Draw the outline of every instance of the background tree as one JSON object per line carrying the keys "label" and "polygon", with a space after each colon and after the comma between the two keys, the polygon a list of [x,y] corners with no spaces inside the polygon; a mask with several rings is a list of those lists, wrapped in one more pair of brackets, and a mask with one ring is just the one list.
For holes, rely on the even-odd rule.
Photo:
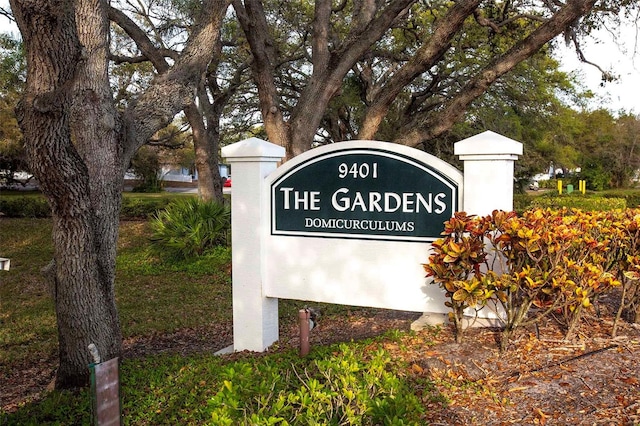
{"label": "background tree", "polygon": [[629,113],[626,113],[616,119],[616,139],[618,143],[615,150],[612,150],[612,161],[610,164],[612,171],[612,179],[614,187],[624,187],[633,184],[633,180],[639,176],[635,175],[640,168],[640,117]]}
{"label": "background tree", "polygon": [[[447,16],[456,16],[456,9],[462,5],[458,3],[445,12],[436,12],[433,36],[419,48],[416,54],[386,82],[376,83],[378,89],[367,114],[360,137],[367,138],[375,134],[378,124],[389,107],[397,102],[397,97],[409,88],[411,92],[410,100],[402,110],[404,118],[394,141],[414,146],[427,143],[450,129],[465,116],[465,112],[489,93],[497,93],[491,86],[501,86],[508,80],[534,83],[541,78],[524,78],[522,64],[528,61],[527,67],[544,69],[535,62],[544,61],[549,48],[548,42],[561,33],[575,34],[576,22],[589,18],[594,2],[585,1],[568,1],[564,3],[546,4],[496,3],[483,3],[472,12],[473,18],[467,18],[462,27],[465,31],[452,34],[453,29],[443,22],[448,21]],[[436,36],[443,32],[449,35],[449,45],[441,57],[434,53],[434,48],[443,46]],[[520,96],[510,95],[517,102],[521,102],[530,95],[525,89]],[[414,77],[413,83],[404,87],[396,81],[399,75],[407,81]],[[449,64],[463,64],[462,69]],[[420,83],[418,90],[414,89],[416,83]]]}
{"label": "background tree", "polygon": [[[248,68],[248,56],[236,49],[233,55],[229,55],[223,46],[232,47],[236,44],[236,33],[234,24],[228,17],[222,27],[226,40],[219,39],[214,46],[216,59],[209,64],[203,78],[198,82],[193,102],[185,106],[183,112],[190,127],[194,150],[195,166],[198,176],[198,192],[201,199],[222,201],[222,182],[218,167],[221,138],[221,127],[220,120],[232,97],[247,80],[244,73]],[[111,57],[125,71],[138,64],[152,65],[155,72],[164,73],[169,67],[169,62],[177,57],[184,46],[184,41],[192,31],[200,6],[194,2],[171,2],[123,2],[110,8],[109,17],[119,27],[114,29],[121,41],[118,45],[119,54],[115,54]]]}
{"label": "background tree", "polygon": [[[312,6],[305,2],[289,2],[285,5],[255,0],[233,0],[233,6],[253,53],[252,70],[260,98],[260,108],[266,132],[270,140],[286,147],[290,157],[310,148],[319,139],[316,135],[327,131],[319,129],[328,111],[341,120],[344,129],[353,128],[361,139],[375,139],[384,121],[389,116],[398,116],[394,141],[412,146],[419,146],[443,134],[464,116],[465,111],[499,79],[532,56],[562,32],[576,32],[577,23],[592,12],[595,0],[570,0],[566,2],[499,3],[464,0],[456,2],[374,1],[346,1],[333,5],[331,1],[316,1]],[[349,119],[348,110],[331,103],[356,83],[364,88],[362,100],[367,110],[359,121]],[[603,9],[619,7],[611,1]],[[296,26],[285,25],[294,19]]]}
{"label": "background tree", "polygon": [[14,182],[14,172],[28,170],[24,153],[22,136],[15,115],[14,111],[23,90],[25,82],[26,66],[24,59],[24,54],[21,43],[8,34],[0,34],[0,182],[10,184]]}
{"label": "background tree", "polygon": [[162,189],[162,184],[161,167],[158,149],[149,145],[143,145],[136,153],[131,162],[131,169],[138,180],[137,184],[132,188],[133,192],[160,192]]}
{"label": "background tree", "polygon": [[130,168],[139,180],[138,184],[133,188],[133,192],[162,192],[163,169],[178,166],[193,169],[194,165],[193,144],[189,134],[174,124],[170,125],[161,130],[145,145],[138,150],[131,161]]}
{"label": "background tree", "polygon": [[151,83],[118,111],[110,85],[109,62],[109,7],[106,1],[81,0],[60,2],[11,0],[10,5],[23,38],[27,60],[27,79],[25,93],[17,109],[18,121],[23,131],[28,162],[52,208],[54,259],[48,268],[55,305],[58,328],[60,364],[55,385],[65,387],[87,384],[88,380],[86,365],[91,361],[86,347],[93,342],[105,359],[119,355],[121,347],[121,336],[114,294],[115,257],[124,173],[136,151],[159,130],[171,122],[176,114],[193,101],[194,93],[214,55],[222,21],[228,5],[225,0],[204,0],[199,6],[194,25],[181,53],[166,70],[154,77]]}
{"label": "background tree", "polygon": [[609,111],[601,110],[576,112],[580,125],[574,137],[574,147],[578,152],[578,163],[581,168],[580,176],[587,181],[587,188],[595,190],[624,187],[629,185],[640,165],[640,157],[637,151],[638,132],[640,124],[637,117],[626,113],[615,119]]}

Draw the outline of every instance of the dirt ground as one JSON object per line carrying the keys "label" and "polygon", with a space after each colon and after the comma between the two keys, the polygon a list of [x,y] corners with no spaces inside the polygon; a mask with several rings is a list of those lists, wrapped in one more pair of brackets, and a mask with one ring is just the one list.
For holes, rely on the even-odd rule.
{"label": "dirt ground", "polygon": [[[585,320],[578,339],[570,342],[562,340],[562,331],[550,321],[535,329],[521,331],[514,339],[508,350],[502,354],[498,349],[499,332],[493,329],[470,329],[462,344],[456,344],[448,327],[429,329],[404,336],[400,344],[392,340],[384,346],[395,356],[408,362],[407,378],[428,378],[435,386],[423,389],[421,395],[427,410],[428,425],[640,425],[640,326],[624,323],[615,339],[610,338],[611,322],[609,317],[590,316]],[[310,336],[311,346],[373,337],[392,329],[407,330],[418,314],[379,310],[372,310],[339,317],[323,319]],[[137,357],[162,352],[214,352],[232,343],[230,323],[184,331],[167,335],[159,335],[126,340],[124,357]],[[24,365],[0,383],[3,409],[11,410],[24,401],[36,398],[51,384],[55,371],[55,360],[45,360],[37,365]],[[295,323],[281,329],[281,339],[272,350],[299,346]]]}
{"label": "dirt ground", "polygon": [[[610,338],[611,319],[590,317],[586,319],[578,339],[573,342],[563,341],[563,332],[551,320],[541,324],[537,329],[525,330],[518,334],[506,352],[499,352],[499,331],[494,329],[469,329],[462,344],[456,344],[450,328],[424,330],[408,336],[399,344],[389,344],[386,349],[398,357],[406,360],[410,366],[410,375],[426,376],[436,384],[435,389],[424,392],[423,399],[427,408],[429,425],[621,425],[640,426],[640,326],[625,323],[615,339]],[[372,318],[355,317],[326,321],[310,339],[317,344],[349,340],[353,336],[368,337],[388,329],[408,329],[416,314],[380,311]],[[298,344],[294,336],[291,343]]]}

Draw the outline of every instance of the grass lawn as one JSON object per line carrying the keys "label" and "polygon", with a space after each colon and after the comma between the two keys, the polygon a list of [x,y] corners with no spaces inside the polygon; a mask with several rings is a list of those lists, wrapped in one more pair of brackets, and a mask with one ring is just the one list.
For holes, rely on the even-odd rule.
{"label": "grass lawn", "polygon": [[[196,327],[204,322],[230,321],[231,303],[231,286],[228,272],[230,257],[229,249],[223,249],[214,256],[179,266],[164,263],[147,252],[149,230],[146,222],[123,221],[121,227],[117,265],[116,294],[124,337],[169,332],[182,328]],[[32,362],[38,359],[51,357],[56,351],[56,336],[54,308],[40,271],[52,258],[51,233],[51,222],[47,219],[3,219],[0,223],[2,230],[2,256],[11,259],[11,270],[2,274],[2,284],[0,288],[0,300],[2,349],[0,359],[3,366],[10,362]]]}
{"label": "grass lawn", "polygon": [[[640,420],[638,365],[640,330],[628,325],[623,343],[607,340],[611,317],[590,316],[588,331],[577,344],[567,345],[554,325],[541,325],[541,337],[525,329],[508,352],[497,352],[495,330],[487,329],[471,331],[463,346],[455,344],[448,328],[436,328],[417,333],[392,330],[376,338],[351,341],[354,328],[374,329],[376,310],[322,304],[323,317],[309,356],[301,358],[285,331],[296,328],[297,312],[305,302],[280,300],[281,341],[262,354],[244,352],[221,356],[212,355],[217,348],[206,343],[228,341],[232,318],[230,250],[224,247],[203,258],[180,262],[162,258],[150,251],[150,229],[146,221],[122,221],[117,260],[116,295],[124,337],[125,354],[120,368],[123,421],[126,425],[369,425],[493,424],[496,419],[508,424],[544,424],[549,417],[557,424],[639,424]],[[0,256],[11,258],[11,271],[0,271],[0,425],[91,425],[91,399],[88,389],[61,392],[47,389],[35,398],[23,398],[19,404],[6,404],[6,391],[32,380],[40,391],[50,382],[57,363],[57,331],[53,304],[40,271],[52,259],[51,219],[0,218]],[[172,196],[126,195],[143,204],[152,199]],[[187,337],[186,344],[175,351],[177,340]],[[190,344],[201,345],[200,350],[186,350]],[[137,201],[129,204],[135,213]]]}
{"label": "grass lawn", "polygon": [[48,358],[56,350],[57,340],[54,307],[43,279],[39,271],[51,260],[53,253],[51,241],[51,221],[46,219],[2,219],[0,223],[0,256],[11,259],[11,271],[2,271],[0,277],[0,374],[6,374],[14,363],[33,362],[43,358]]}
{"label": "grass lawn", "polygon": [[[277,418],[287,418],[293,424],[323,424],[331,419],[350,418],[354,424],[381,416],[389,416],[417,422],[421,412],[417,397],[409,390],[407,381],[393,371],[403,368],[402,362],[391,361],[384,351],[372,351],[368,341],[348,345],[316,347],[310,357],[301,359],[294,348],[256,358],[250,354],[239,354],[223,358],[206,352],[186,356],[170,353],[124,359],[121,368],[124,424],[275,424]],[[116,295],[125,340],[146,339],[186,330],[204,330],[217,324],[231,324],[230,250],[224,247],[204,258],[188,262],[174,263],[158,258],[149,251],[149,226],[145,221],[122,221],[117,262]],[[1,256],[11,258],[11,270],[0,274],[0,376],[9,377],[12,371],[45,361],[54,365],[57,354],[57,340],[54,307],[40,271],[52,258],[51,223],[49,219],[2,218],[0,222]],[[0,410],[0,424],[89,424],[91,415],[89,392],[85,390],[76,392],[49,391],[39,400],[25,404],[10,413]],[[281,326],[294,323],[302,302],[280,301]],[[354,308],[323,305],[324,316],[338,316]],[[328,385],[319,385],[326,376],[335,377]],[[406,414],[405,410],[415,405],[414,414]]]}

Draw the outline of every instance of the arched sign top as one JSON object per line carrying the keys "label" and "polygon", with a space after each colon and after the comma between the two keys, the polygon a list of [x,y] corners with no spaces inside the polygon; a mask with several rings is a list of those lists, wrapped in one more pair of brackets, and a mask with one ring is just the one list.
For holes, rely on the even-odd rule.
{"label": "arched sign top", "polygon": [[421,151],[391,143],[372,141],[353,141],[334,144],[315,149],[295,158],[268,176],[266,181],[270,191],[271,235],[377,240],[418,241],[432,241],[440,237],[443,223],[459,209],[461,197],[462,174],[447,163]]}

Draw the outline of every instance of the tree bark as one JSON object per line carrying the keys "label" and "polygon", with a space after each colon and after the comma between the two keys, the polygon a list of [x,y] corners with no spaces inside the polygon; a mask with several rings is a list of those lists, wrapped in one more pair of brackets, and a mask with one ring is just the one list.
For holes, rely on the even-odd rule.
{"label": "tree bark", "polygon": [[[87,384],[90,357],[86,347],[93,342],[105,359],[115,356],[120,352],[121,337],[113,290],[114,269],[118,222],[112,220],[119,207],[119,196],[108,198],[106,194],[113,193],[114,165],[109,152],[102,150],[96,138],[113,132],[113,116],[101,111],[104,92],[98,83],[94,89],[83,79],[106,65],[80,44],[83,30],[77,30],[74,2],[64,0],[60,6],[35,8],[28,4],[13,2],[12,7],[25,41],[29,66],[25,95],[18,108],[17,115],[25,137],[25,145],[29,164],[52,208],[54,260],[50,267],[58,328],[60,365],[56,383],[57,387],[72,387]],[[78,117],[78,102],[89,101],[82,117]],[[96,161],[84,161],[93,148],[97,150]],[[104,29],[94,27],[96,41]],[[86,133],[77,131],[82,124],[89,125]],[[87,9],[80,8],[77,15],[83,19]],[[90,177],[90,172],[105,171]],[[100,116],[96,123],[90,123],[96,116]]]}
{"label": "tree bark", "polygon": [[23,38],[27,59],[27,86],[16,111],[24,137],[29,164],[51,206],[53,222],[54,259],[46,271],[51,279],[58,326],[60,366],[57,373],[56,387],[64,388],[88,385],[90,356],[87,347],[91,342],[96,345],[103,359],[113,358],[120,353],[122,341],[114,294],[116,248],[124,171],[135,151],[157,131],[167,125],[175,114],[193,101],[196,87],[212,58],[221,23],[228,4],[227,0],[207,0],[204,5],[200,23],[194,31],[183,54],[165,74],[156,78],[149,88],[119,116],[116,112],[108,79],[108,32],[107,3],[103,0],[64,0],[57,2],[42,0],[11,0],[11,7]]}
{"label": "tree bark", "polygon": [[257,87],[261,113],[268,139],[272,142],[287,148],[290,144],[290,140],[288,128],[281,110],[281,104],[275,80],[275,68],[276,54],[274,42],[269,35],[269,29],[262,3],[258,0],[244,0],[244,6],[241,0],[233,0],[232,3],[239,22],[250,46],[253,59],[251,66],[253,77]]}
{"label": "tree bark", "polygon": [[[200,198],[204,201],[216,201],[220,203],[224,202],[222,187],[222,182],[218,165],[219,133],[215,134],[206,127],[203,121],[203,113],[199,111],[194,102],[184,108],[185,115],[191,126],[195,153],[195,164],[198,175],[198,193]],[[208,127],[213,126],[217,127],[217,124],[207,121]]]}

